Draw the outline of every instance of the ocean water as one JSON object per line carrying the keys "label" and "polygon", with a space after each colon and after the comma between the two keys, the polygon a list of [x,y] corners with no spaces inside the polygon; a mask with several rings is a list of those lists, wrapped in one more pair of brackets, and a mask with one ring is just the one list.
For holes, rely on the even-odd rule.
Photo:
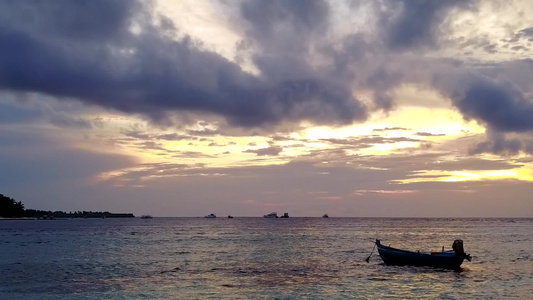
{"label": "ocean water", "polygon": [[[0,221],[0,300],[19,299],[533,299],[533,219],[398,219],[376,218],[300,218],[278,219],[250,218],[218,219],[190,218],[166,218],[136,219],[90,219],[15,221]],[[454,239],[463,239],[465,251],[473,256],[472,262],[465,261],[460,272],[418,267],[385,266],[375,250],[368,264],[365,260],[372,250],[375,237],[380,238],[384,244],[414,250],[438,251],[444,246],[449,250]]]}

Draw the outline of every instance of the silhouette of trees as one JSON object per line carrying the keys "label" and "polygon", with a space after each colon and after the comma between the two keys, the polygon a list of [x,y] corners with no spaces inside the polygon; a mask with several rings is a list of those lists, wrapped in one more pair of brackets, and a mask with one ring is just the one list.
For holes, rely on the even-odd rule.
{"label": "silhouette of trees", "polygon": [[0,217],[4,217],[8,218],[13,217],[23,217],[25,212],[23,203],[21,201],[17,202],[13,199],[3,195],[4,194],[0,194]]}
{"label": "silhouette of trees", "polygon": [[100,211],[80,211],[67,213],[62,211],[50,211],[30,209],[25,209],[22,202],[17,202],[13,199],[0,194],[0,217],[7,218],[20,218],[24,217],[31,218],[47,219],[64,218],[131,218],[136,217],[131,213],[111,213],[107,211],[102,212]]}

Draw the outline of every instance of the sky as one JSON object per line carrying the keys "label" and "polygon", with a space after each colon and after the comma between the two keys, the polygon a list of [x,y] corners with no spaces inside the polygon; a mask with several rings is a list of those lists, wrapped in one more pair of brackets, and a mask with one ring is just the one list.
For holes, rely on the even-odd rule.
{"label": "sky", "polygon": [[369,217],[533,217],[533,2],[528,0],[462,0],[440,1],[408,0],[329,1],[298,0],[288,1],[217,1],[195,0],[169,1],[126,1],[8,0],[0,2],[0,193],[23,202],[27,208],[70,211],[89,210],[182,217],[207,215],[262,216],[273,211],[294,216]]}

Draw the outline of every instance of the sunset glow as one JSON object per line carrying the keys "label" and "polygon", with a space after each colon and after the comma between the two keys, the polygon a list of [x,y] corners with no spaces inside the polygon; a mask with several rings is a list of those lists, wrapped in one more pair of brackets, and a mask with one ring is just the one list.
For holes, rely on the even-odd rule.
{"label": "sunset glow", "polygon": [[[501,210],[512,216],[533,216],[533,158],[533,84],[531,4],[525,0],[502,6],[492,2],[430,1],[424,4],[414,1],[363,1],[357,5],[349,1],[166,1],[133,1],[93,3],[98,9],[84,10],[75,2],[64,8],[49,4],[0,3],[0,41],[9,46],[1,51],[0,102],[0,166],[5,170],[0,182],[1,191],[35,208],[84,210],[103,205],[100,209],[125,210],[164,216],[204,216],[206,206],[250,216],[263,215],[268,207],[289,207],[302,216],[321,216],[326,208],[331,215],[343,216],[399,216],[382,199],[395,199],[410,207],[415,199],[450,200],[447,210],[429,204],[415,214],[463,216],[462,208],[470,205],[472,216],[494,215]],[[512,199],[499,199],[496,192],[506,190],[513,195]],[[480,199],[491,199],[493,206],[474,205]],[[470,193],[453,199],[448,196],[458,191]],[[107,11],[106,16],[94,15],[94,11]]]}

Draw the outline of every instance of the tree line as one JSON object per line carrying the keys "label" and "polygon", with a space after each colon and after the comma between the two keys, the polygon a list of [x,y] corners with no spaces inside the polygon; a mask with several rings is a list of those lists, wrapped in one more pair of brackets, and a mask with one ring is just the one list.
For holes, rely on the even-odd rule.
{"label": "tree line", "polygon": [[69,212],[44,210],[26,209],[21,201],[17,202],[12,198],[0,194],[0,217],[7,218],[21,218],[25,217],[30,218],[99,218],[108,217],[113,218],[130,217],[134,217],[134,215],[130,213],[111,213],[107,211],[103,212],[97,211],[81,211]]}

